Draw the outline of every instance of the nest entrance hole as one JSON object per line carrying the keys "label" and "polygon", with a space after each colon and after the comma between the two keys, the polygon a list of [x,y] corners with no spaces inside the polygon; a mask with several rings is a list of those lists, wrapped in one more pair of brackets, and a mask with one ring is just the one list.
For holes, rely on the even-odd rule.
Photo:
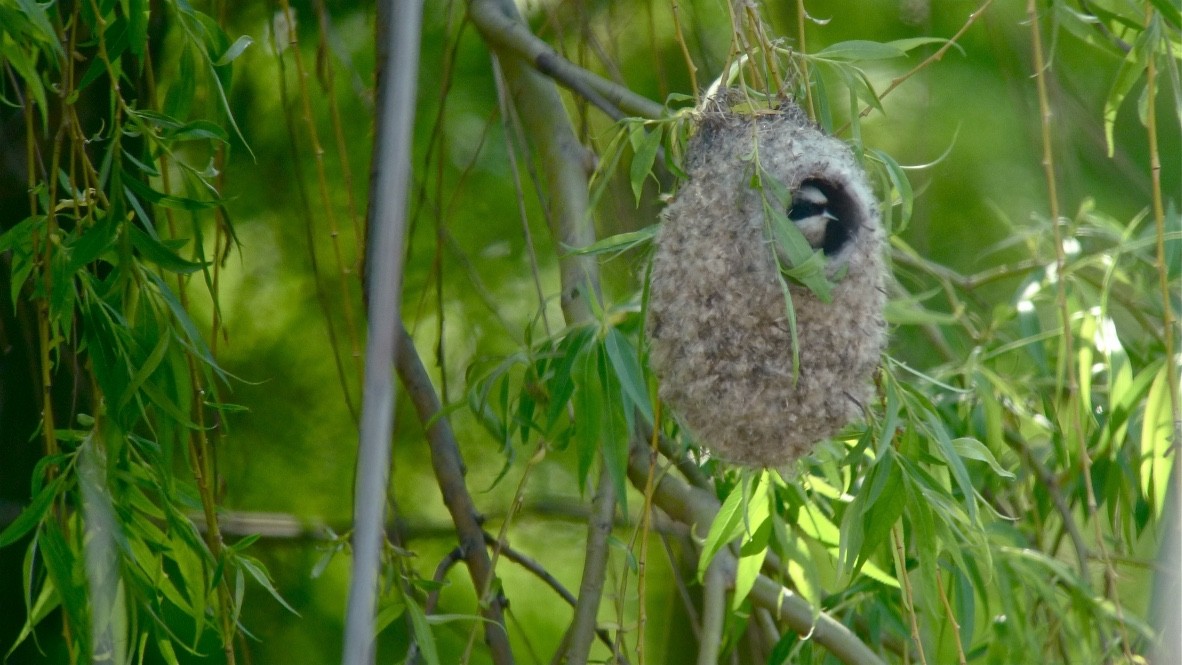
{"label": "nest entrance hole", "polygon": [[811,186],[819,190],[826,198],[829,211],[836,219],[826,227],[821,249],[826,256],[835,256],[852,242],[862,225],[860,207],[843,185],[818,177],[808,177],[801,181],[798,188]]}

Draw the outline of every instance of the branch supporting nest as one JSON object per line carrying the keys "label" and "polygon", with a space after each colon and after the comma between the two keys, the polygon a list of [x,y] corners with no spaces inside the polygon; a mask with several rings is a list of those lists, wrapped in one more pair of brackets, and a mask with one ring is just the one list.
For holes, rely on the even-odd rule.
{"label": "branch supporting nest", "polygon": [[484,38],[490,45],[507,55],[511,54],[590,102],[616,121],[626,114],[646,118],[659,118],[665,115],[665,110],[661,105],[633,92],[627,88],[597,75],[572,63],[564,58],[545,42],[530,32],[521,19],[514,4],[500,0],[471,0],[468,13]]}

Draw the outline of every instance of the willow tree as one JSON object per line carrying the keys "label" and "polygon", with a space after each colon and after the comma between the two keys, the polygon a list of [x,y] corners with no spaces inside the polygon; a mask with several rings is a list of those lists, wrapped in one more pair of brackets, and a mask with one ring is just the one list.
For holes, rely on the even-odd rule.
{"label": "willow tree", "polygon": [[[25,608],[5,646],[13,662],[234,662],[402,659],[431,662],[1014,662],[1169,662],[1177,658],[1178,528],[1180,189],[1179,146],[1179,9],[1159,0],[956,4],[837,5],[831,18],[769,3],[553,3],[522,10],[506,0],[429,5],[420,32],[414,3],[365,8],[114,0],[68,3],[0,0],[0,92],[3,96],[0,250],[4,288],[0,385],[5,606]],[[764,441],[782,407],[786,441],[808,453],[731,463],[729,433],[751,431],[740,408],[696,418],[653,371],[649,270],[666,203],[711,214],[684,201],[710,115],[722,98],[741,128],[789,109],[865,176],[883,241],[886,348],[857,393],[855,421],[803,443],[788,429],[805,402],[759,403]],[[778,339],[789,385],[809,385],[809,338],[796,336],[795,307],[851,278],[833,262],[841,245],[790,230],[802,188],[813,187],[839,220],[848,214],[830,180],[784,182],[757,140],[730,158],[722,185],[755,204],[749,258],[768,269]],[[709,242],[678,266],[684,275],[706,274]],[[408,214],[405,238],[384,222]],[[715,352],[743,357],[743,339]],[[678,325],[660,338],[707,332]],[[384,381],[398,376],[398,411]]]}

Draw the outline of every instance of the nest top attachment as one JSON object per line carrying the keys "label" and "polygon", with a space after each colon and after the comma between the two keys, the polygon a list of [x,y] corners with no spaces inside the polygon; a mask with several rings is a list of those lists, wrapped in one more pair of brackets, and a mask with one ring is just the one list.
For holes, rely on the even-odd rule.
{"label": "nest top attachment", "polygon": [[[664,212],[653,261],[647,324],[653,368],[661,382],[660,395],[698,442],[718,458],[751,466],[783,466],[810,452],[815,444],[861,416],[873,394],[870,381],[885,343],[884,236],[876,202],[865,175],[845,143],[821,133],[794,104],[784,104],[779,109],[739,113],[718,102],[703,113],[685,156],[688,180]],[[824,260],[824,274],[835,283],[828,303],[792,280],[787,281],[796,320],[800,372],[794,372],[791,334],[776,253],[783,251],[769,234],[763,205],[776,200],[751,186],[756,153],[763,179],[772,178],[792,195],[783,212]]]}

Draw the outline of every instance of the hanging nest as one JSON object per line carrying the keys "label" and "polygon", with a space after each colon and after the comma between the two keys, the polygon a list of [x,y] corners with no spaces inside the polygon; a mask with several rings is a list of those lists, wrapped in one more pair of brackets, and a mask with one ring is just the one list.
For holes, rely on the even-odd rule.
{"label": "hanging nest", "polygon": [[[732,112],[724,102],[714,102],[702,115],[686,154],[687,182],[664,212],[653,260],[647,324],[653,370],[660,380],[660,396],[698,442],[719,458],[750,466],[783,466],[810,452],[815,444],[861,416],[873,396],[871,380],[885,342],[884,235],[875,198],[860,166],[845,143],[824,134],[793,104],[751,112]],[[795,312],[800,372],[794,373],[792,340],[779,269],[762,206],[767,194],[752,187],[753,151],[756,147],[764,178],[773,177],[791,193],[821,192],[832,218],[818,249],[824,252],[824,272],[835,285],[827,303],[807,288],[785,277]]]}

